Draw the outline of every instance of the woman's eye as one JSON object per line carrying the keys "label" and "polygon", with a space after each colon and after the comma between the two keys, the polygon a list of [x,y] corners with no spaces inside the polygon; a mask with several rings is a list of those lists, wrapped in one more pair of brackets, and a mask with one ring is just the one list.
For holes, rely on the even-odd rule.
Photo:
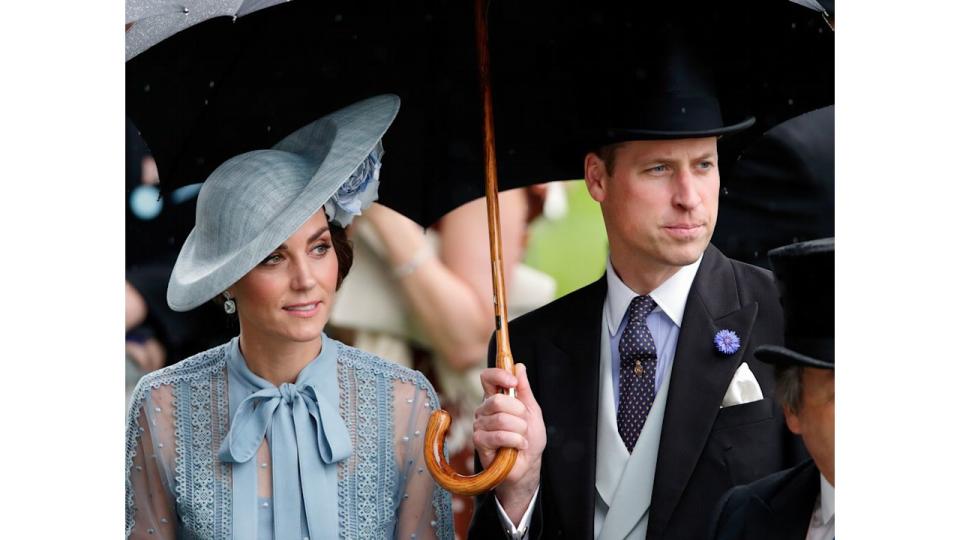
{"label": "woman's eye", "polygon": [[277,252],[266,257],[260,264],[267,265],[274,265],[279,263],[283,259]]}
{"label": "woman's eye", "polygon": [[313,248],[314,252],[319,253],[317,254],[323,255],[327,253],[331,248],[330,244],[326,243],[322,243],[320,244],[319,244]]}

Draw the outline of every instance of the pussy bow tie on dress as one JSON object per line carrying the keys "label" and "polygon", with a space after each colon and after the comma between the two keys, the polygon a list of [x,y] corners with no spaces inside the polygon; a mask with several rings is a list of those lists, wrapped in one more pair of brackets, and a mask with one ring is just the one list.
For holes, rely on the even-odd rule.
{"label": "pussy bow tie on dress", "polygon": [[261,389],[246,397],[238,407],[229,431],[219,450],[220,461],[227,463],[246,463],[255,456],[264,438],[268,436],[272,458],[274,530],[277,539],[301,538],[301,510],[306,510],[306,522],[311,538],[319,538],[322,531],[333,529],[330,525],[338,523],[337,500],[329,495],[337,492],[337,463],[350,455],[352,450],[349,433],[336,405],[331,403],[314,384],[298,380],[297,384],[284,383],[278,388],[249,372],[240,374],[248,382]]}

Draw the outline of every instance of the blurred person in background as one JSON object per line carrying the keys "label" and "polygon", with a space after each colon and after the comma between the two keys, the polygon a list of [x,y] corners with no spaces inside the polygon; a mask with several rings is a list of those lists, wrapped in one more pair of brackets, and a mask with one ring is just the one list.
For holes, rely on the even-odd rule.
{"label": "blurred person in background", "polygon": [[749,484],[732,488],[718,504],[710,537],[717,540],[787,539],[834,540],[835,532],[834,355],[834,238],[799,243],[772,250],[769,255],[777,279],[785,314],[785,342],[783,346],[762,345],[754,352],[757,359],[775,366],[777,391],[789,429],[800,437],[812,458],[790,469],[773,474]]}
{"label": "blurred person in background", "polygon": [[178,252],[194,223],[198,185],[189,186],[161,195],[156,165],[135,127],[128,118],[126,122],[125,281],[125,338],[127,399],[140,376],[223,342],[236,333],[236,325],[226,320],[215,306],[205,306],[187,313],[174,312],[166,303],[166,287]]}
{"label": "blurred person in background", "polygon": [[[446,443],[453,467],[465,472],[473,472],[472,413],[483,397],[478,373],[484,368],[489,340],[495,328],[491,269],[485,200],[479,198],[448,213],[434,226],[425,230],[420,225],[384,206],[375,203],[356,220],[351,234],[356,252],[354,267],[339,294],[331,317],[332,333],[360,349],[424,372],[437,389],[443,406],[454,418]],[[563,213],[564,196],[561,185],[541,185],[504,191],[499,196],[501,233],[510,318],[520,315],[554,299],[555,283],[550,276],[523,264],[528,224],[540,214],[548,201],[554,216]],[[473,508],[472,498],[454,495],[453,506],[458,537],[465,538]]]}
{"label": "blurred person in background", "polygon": [[808,240],[834,236],[834,212],[835,150],[834,109],[832,105],[792,118],[772,128],[745,149],[722,180],[719,216],[714,237],[716,246],[734,258],[769,269],[767,253],[776,247]]}

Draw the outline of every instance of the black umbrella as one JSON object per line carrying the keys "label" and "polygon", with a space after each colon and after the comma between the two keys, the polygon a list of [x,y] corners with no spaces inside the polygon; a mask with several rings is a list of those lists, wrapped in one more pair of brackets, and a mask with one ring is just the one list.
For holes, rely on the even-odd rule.
{"label": "black umbrella", "polygon": [[[387,151],[380,202],[427,226],[451,209],[483,195],[480,99],[470,1],[417,0],[399,3],[331,0],[290,2],[241,17],[212,19],[161,42],[127,63],[127,112],[144,136],[157,162],[163,191],[203,180],[222,161],[244,151],[269,147],[308,121],[366,96],[394,92],[402,98],[401,113],[383,141]],[[669,17],[638,3],[561,3],[532,0],[521,2],[493,2],[488,14],[497,128],[499,187],[508,189],[542,181],[581,178],[583,157],[573,150],[579,130],[589,125],[597,107],[644,79],[643,65],[652,51],[642,38]],[[701,10],[696,25],[679,18],[711,47],[721,100],[758,117],[757,134],[797,113],[832,103],[832,33],[818,34],[812,26],[824,24],[814,12],[787,2],[753,1]],[[728,147],[743,137],[722,141]]]}
{"label": "black umbrella", "polygon": [[[243,151],[268,147],[310,120],[359,99],[381,93],[397,93],[402,99],[401,113],[383,141],[387,152],[379,199],[383,203],[426,226],[451,209],[483,195],[480,92],[477,80],[472,8],[469,2],[420,1],[393,4],[360,0],[348,2],[291,2],[236,19],[215,19],[186,30],[142,53],[127,64],[127,111],[144,136],[158,164],[163,190],[203,180],[220,162]],[[548,152],[569,120],[553,111],[572,111],[576,95],[562,91],[576,86],[570,70],[556,67],[574,42],[551,41],[548,34],[573,35],[572,21],[562,18],[543,26],[529,6],[517,7],[502,3],[495,5],[490,15],[493,36],[494,79],[510,92],[495,93],[501,190],[551,179],[571,179],[580,176],[578,159],[565,171]]]}

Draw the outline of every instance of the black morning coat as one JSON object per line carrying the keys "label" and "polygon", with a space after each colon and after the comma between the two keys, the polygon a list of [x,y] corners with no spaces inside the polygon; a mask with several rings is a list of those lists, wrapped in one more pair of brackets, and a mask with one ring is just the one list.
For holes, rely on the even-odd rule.
{"label": "black morning coat", "polygon": [[820,474],[814,462],[810,460],[789,470],[776,473],[745,486],[738,486],[726,494],[718,505],[718,510],[710,537],[716,540],[764,540],[768,539],[801,540],[805,538],[817,498],[820,493]]}
{"label": "black morning coat", "polygon": [[[784,328],[777,290],[771,272],[730,259],[710,244],[706,250],[688,296],[675,355],[656,468],[647,539],[695,539],[707,536],[713,509],[727,490],[789,467],[806,457],[801,444],[786,428],[780,406],[774,402],[774,374],[771,366],[755,360],[751,351],[759,344],[782,344]],[[529,538],[594,539],[595,482],[600,350],[602,311],[607,289],[606,276],[510,323],[511,347],[514,359],[527,365],[532,391],[543,412],[548,442],[542,459],[540,492],[531,519]],[[738,367],[745,361],[760,383],[764,400],[721,409],[721,401]],[[470,529],[470,538],[503,538],[504,534],[492,492],[478,497]],[[720,329],[734,330],[741,339],[741,348],[730,356],[716,351],[712,339]]]}

